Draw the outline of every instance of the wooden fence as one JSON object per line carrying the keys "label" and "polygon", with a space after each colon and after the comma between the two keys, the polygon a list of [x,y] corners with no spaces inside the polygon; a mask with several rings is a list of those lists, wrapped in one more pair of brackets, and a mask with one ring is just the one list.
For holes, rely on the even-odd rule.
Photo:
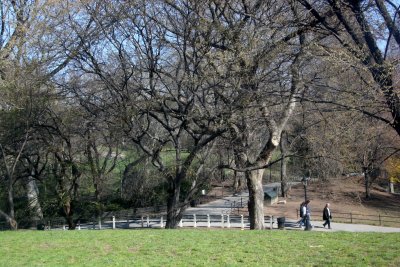
{"label": "wooden fence", "polygon": [[[147,228],[165,228],[165,216],[137,216],[139,217],[123,216],[120,211],[117,217],[117,213],[111,216],[104,216],[101,218],[89,220],[78,221],[76,228],[78,230],[90,230],[113,229],[124,229]],[[188,214],[183,216],[182,220],[179,222],[178,227],[203,228],[230,228],[249,229],[250,224],[249,217],[244,215],[219,214]],[[35,224],[31,226],[31,229],[52,230],[67,230],[68,228],[64,218],[52,218]],[[265,229],[272,229],[277,227],[277,218],[272,216],[264,216]],[[5,231],[7,228],[3,228]]]}

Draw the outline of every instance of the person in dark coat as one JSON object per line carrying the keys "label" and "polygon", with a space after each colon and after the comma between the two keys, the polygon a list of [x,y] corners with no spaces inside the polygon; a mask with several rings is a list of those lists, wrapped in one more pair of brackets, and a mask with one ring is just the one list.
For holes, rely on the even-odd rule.
{"label": "person in dark coat", "polygon": [[305,202],[303,202],[300,204],[300,208],[299,212],[300,220],[296,222],[299,226],[300,227],[305,226],[306,215],[306,211]]}
{"label": "person in dark coat", "polygon": [[311,224],[311,209],[309,204],[310,202],[310,200],[306,200],[305,203],[306,210],[305,221],[305,226],[304,230],[309,231],[307,230],[311,230],[313,226]]}
{"label": "person in dark coat", "polygon": [[331,222],[332,216],[329,206],[330,208],[330,204],[328,203],[326,203],[326,205],[323,211],[323,220],[325,220],[324,225],[323,223],[324,228],[327,224],[328,226],[328,228],[331,229],[330,220]]}

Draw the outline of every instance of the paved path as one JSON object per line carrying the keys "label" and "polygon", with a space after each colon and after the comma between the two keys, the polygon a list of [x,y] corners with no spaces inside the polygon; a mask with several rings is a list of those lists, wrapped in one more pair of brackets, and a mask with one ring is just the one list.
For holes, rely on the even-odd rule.
{"label": "paved path", "polygon": [[[184,214],[187,215],[197,214],[198,215],[214,215],[229,214],[233,211],[232,207],[236,207],[241,205],[246,208],[248,200],[248,193],[249,192],[245,191],[233,196],[229,196],[204,204],[199,205],[196,207],[191,207],[186,210]],[[321,221],[312,221],[313,227],[312,231],[320,231],[333,232],[337,231],[360,232],[400,232],[400,228],[367,225],[357,224],[351,224],[331,222],[331,229],[324,228]],[[285,229],[290,230],[302,230],[302,228],[298,227],[295,220],[286,219],[285,225]],[[272,183],[264,185],[264,191],[268,188],[273,188],[281,185],[279,183]],[[274,220],[273,228],[277,228],[276,217]],[[267,229],[270,225],[266,225]],[[216,224],[215,227],[219,227]],[[246,229],[248,226],[246,224]]]}
{"label": "paved path", "polygon": [[[360,224],[351,224],[331,222],[331,229],[325,228],[323,226],[323,221],[310,221],[313,226],[312,231],[318,231],[333,232],[337,231],[356,232],[388,232],[386,233],[400,232],[400,228],[390,227],[377,226]],[[285,222],[285,229],[292,230],[304,230],[298,226],[295,220],[289,220]]]}
{"label": "paved path", "polygon": [[242,207],[247,206],[248,198],[248,192],[243,192],[233,196],[229,196],[204,204],[197,205],[196,207],[189,207],[183,214],[197,214],[204,215],[209,214],[211,215],[230,214],[233,208]]}
{"label": "paved path", "polygon": [[[204,215],[208,214],[212,215],[229,214],[233,211],[232,210],[238,207],[246,207],[248,200],[248,191],[243,191],[239,193],[232,196],[228,196],[205,204],[201,204],[195,207],[189,207],[183,214],[197,214]],[[270,183],[263,186],[265,192],[269,188],[279,187],[281,183]]]}

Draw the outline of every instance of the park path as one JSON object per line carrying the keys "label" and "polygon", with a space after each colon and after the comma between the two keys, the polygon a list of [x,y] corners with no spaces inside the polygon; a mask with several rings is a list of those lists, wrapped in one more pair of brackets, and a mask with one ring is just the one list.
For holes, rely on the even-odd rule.
{"label": "park path", "polygon": [[[201,204],[195,207],[190,207],[186,210],[184,214],[187,215],[197,214],[198,215],[218,215],[225,214],[227,215],[234,211],[233,207],[237,207],[239,204],[243,207],[247,206],[248,198],[248,191],[242,191],[241,193],[230,196],[225,197],[205,204]],[[323,221],[313,221],[311,216],[311,222],[313,226],[313,231],[320,231],[333,232],[337,231],[358,232],[388,232],[386,233],[400,232],[400,228],[379,226],[368,225],[360,224],[351,224],[331,222],[331,229],[323,228]],[[303,230],[297,225],[296,220],[286,219],[285,224],[285,230]],[[270,183],[264,185],[264,191],[269,188],[280,186],[280,183]],[[276,221],[274,224],[274,228],[277,228]],[[215,227],[219,227],[216,224]]]}
{"label": "park path", "polygon": [[[188,207],[184,213],[185,215],[192,214],[197,214],[204,215],[209,214],[211,215],[230,214],[232,210],[238,207],[246,207],[249,197],[248,191],[246,190],[231,196],[227,196],[208,203],[198,205],[195,207]],[[278,187],[280,186],[280,183],[269,183],[264,185],[263,186],[265,191],[268,189]]]}

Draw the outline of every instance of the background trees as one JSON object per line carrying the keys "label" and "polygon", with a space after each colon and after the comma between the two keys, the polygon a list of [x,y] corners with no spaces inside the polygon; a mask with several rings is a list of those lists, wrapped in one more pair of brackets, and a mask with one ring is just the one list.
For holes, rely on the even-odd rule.
{"label": "background trees", "polygon": [[[1,59],[0,70],[0,88],[1,102],[0,106],[3,117],[2,123],[5,128],[12,120],[13,113],[18,121],[23,122],[24,127],[18,127],[19,134],[12,137],[25,136],[18,149],[18,153],[14,155],[14,163],[6,162],[10,160],[10,156],[3,150],[4,169],[6,174],[4,179],[8,184],[8,212],[2,212],[3,216],[14,218],[12,199],[13,185],[17,182],[14,176],[16,168],[23,169],[19,165],[25,162],[29,161],[27,156],[21,157],[28,145],[38,140],[34,132],[34,127],[40,119],[44,102],[50,103],[45,98],[50,98],[54,88],[50,80],[64,68],[82,45],[82,41],[76,41],[75,36],[66,33],[68,28],[74,27],[72,21],[77,19],[86,26],[83,35],[88,36],[91,31],[90,20],[77,16],[78,6],[66,2],[59,4],[53,1],[2,1],[0,8],[1,23],[0,32],[0,55]],[[4,136],[13,135],[12,129],[4,129]],[[31,178],[29,185],[34,186]],[[7,146],[3,143],[3,147]]]}
{"label": "background trees", "polygon": [[[165,203],[167,207],[167,228],[175,228],[185,209],[209,183],[216,172],[225,174],[221,167],[243,174],[250,194],[249,209],[252,229],[263,229],[263,195],[264,169],[282,159],[282,192],[286,192],[285,181],[309,173],[324,180],[348,172],[364,171],[367,175],[366,194],[376,169],[397,152],[398,144],[387,125],[398,131],[398,99],[395,80],[397,35],[396,11],[391,2],[335,1],[310,2],[306,1],[157,1],[142,3],[138,1],[108,2],[87,0],[79,2],[35,1],[2,1],[2,25],[0,35],[1,77],[0,94],[1,196],[9,203],[0,207],[1,215],[16,227],[14,192],[18,195],[18,203],[28,203],[36,218],[64,215],[71,230],[86,211],[99,216],[112,204],[118,208]],[[376,22],[387,29],[387,34],[379,32]],[[386,37],[387,45],[379,47],[381,37]],[[387,124],[378,124],[364,115]]]}

